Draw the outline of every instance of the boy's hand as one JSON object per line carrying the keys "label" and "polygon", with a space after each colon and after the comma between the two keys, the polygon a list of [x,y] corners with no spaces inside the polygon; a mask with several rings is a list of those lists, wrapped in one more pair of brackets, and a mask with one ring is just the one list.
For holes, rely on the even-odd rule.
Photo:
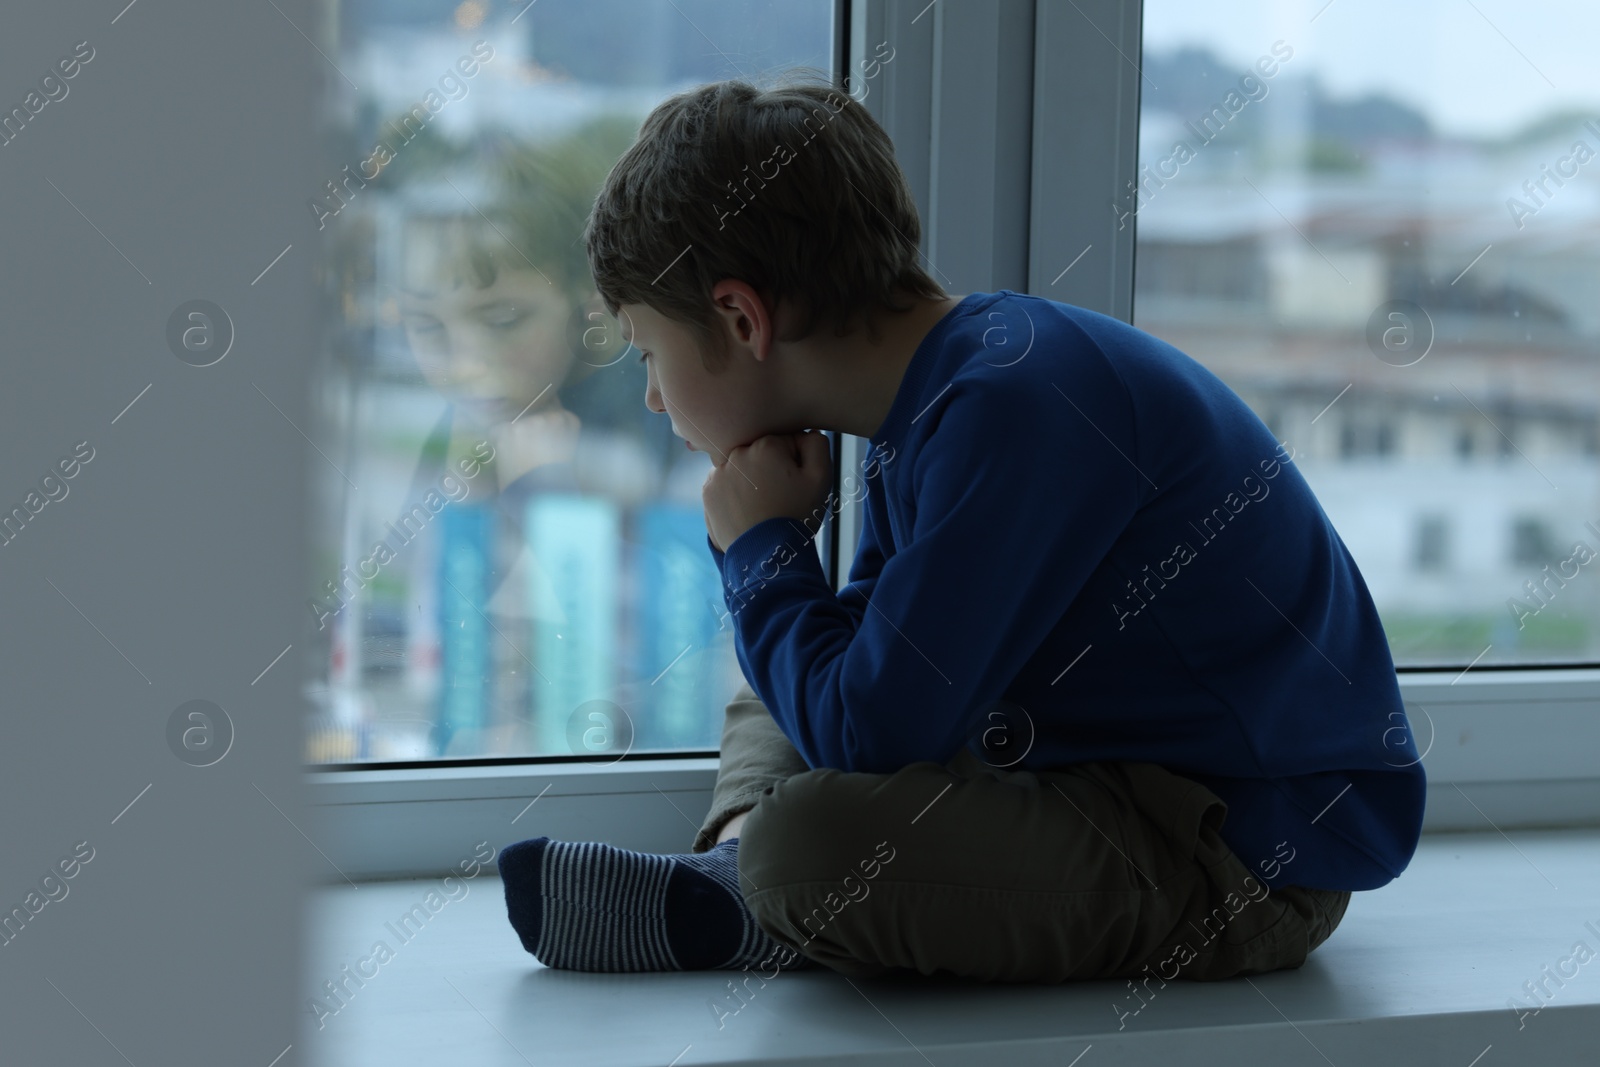
{"label": "boy's hand", "polygon": [[723,551],[744,532],[769,518],[788,517],[801,521],[812,534],[820,524],[832,482],[831,452],[824,432],[809,430],[793,434],[769,434],[731,450],[725,464],[714,467],[703,485],[702,496],[708,533],[719,551]]}
{"label": "boy's hand", "polygon": [[567,462],[574,458],[581,424],[577,415],[557,405],[548,410],[528,414],[508,423],[498,423],[491,428],[490,437],[493,443],[496,470],[500,489],[504,489],[512,482],[539,466]]}

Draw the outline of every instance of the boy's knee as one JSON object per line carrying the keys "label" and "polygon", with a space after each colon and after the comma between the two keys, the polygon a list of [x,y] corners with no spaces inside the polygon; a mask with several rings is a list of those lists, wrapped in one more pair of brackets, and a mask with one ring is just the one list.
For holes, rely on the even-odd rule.
{"label": "boy's knee", "polygon": [[771,785],[751,810],[741,832],[739,866],[748,883],[761,888],[836,878],[836,856],[852,837],[852,820],[858,830],[862,815],[860,799],[837,770],[815,768]]}
{"label": "boy's knee", "polygon": [[949,775],[937,763],[914,764],[891,775],[845,773],[832,768],[816,768],[771,785],[749,814],[741,835],[740,872],[761,889],[808,883],[841,884],[848,876],[874,878],[879,865],[920,838],[925,849],[934,820],[915,821],[949,783]]}

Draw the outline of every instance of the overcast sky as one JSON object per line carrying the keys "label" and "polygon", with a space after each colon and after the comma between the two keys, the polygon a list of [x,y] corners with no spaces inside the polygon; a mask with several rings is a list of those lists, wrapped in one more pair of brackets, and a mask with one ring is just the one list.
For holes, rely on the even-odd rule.
{"label": "overcast sky", "polygon": [[1444,133],[1497,135],[1563,106],[1600,110],[1600,0],[1332,0],[1161,0],[1145,0],[1144,31],[1146,49],[1163,52],[1184,43],[1204,44],[1242,72],[1280,38],[1295,50],[1290,68],[1315,71],[1336,96],[1382,90],[1424,111]]}

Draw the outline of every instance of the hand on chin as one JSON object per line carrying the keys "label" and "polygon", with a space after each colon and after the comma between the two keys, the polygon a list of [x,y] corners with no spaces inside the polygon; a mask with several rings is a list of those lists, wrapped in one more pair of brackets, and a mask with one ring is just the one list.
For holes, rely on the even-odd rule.
{"label": "hand on chin", "polygon": [[769,518],[788,517],[810,524],[824,506],[831,482],[831,453],[828,438],[818,430],[795,434],[769,434],[731,450],[724,463],[716,465],[701,489],[708,531],[714,544],[723,551],[746,530]]}

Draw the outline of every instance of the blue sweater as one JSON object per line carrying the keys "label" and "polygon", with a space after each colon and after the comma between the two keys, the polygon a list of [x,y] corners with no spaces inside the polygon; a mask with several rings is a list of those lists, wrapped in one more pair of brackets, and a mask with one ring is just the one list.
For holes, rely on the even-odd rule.
{"label": "blue sweater", "polygon": [[1228,805],[1221,837],[1265,884],[1353,890],[1378,888],[1404,870],[1418,843],[1426,786],[1377,610],[1351,556],[1292,460],[1293,454],[1219,378],[1177,348],[1109,316],[1004,289],[968,295],[924,337],[907,368],[864,470],[849,472],[841,491],[863,501],[864,525],[845,589],[833,591],[801,524],[783,517],[761,521],[713,556],[722,574],[740,667],[776,722],[811,767],[887,774],[919,760],[946,763],[965,747],[998,768],[1036,770],[1100,760],[1150,761],[1205,785]]}

